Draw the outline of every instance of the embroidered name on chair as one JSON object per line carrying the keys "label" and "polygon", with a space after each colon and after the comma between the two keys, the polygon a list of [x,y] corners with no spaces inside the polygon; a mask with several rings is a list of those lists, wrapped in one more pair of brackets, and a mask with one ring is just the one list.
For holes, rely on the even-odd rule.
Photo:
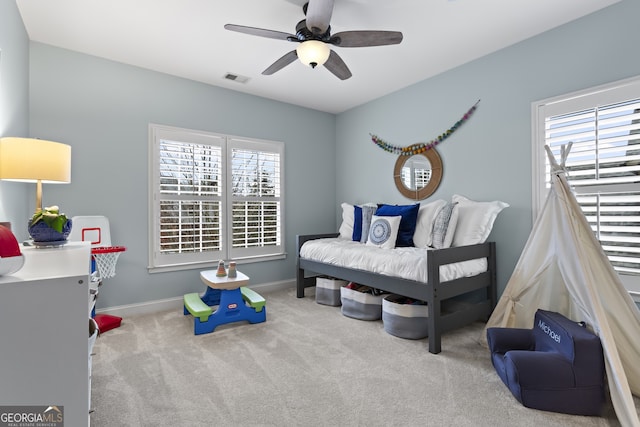
{"label": "embroidered name on chair", "polygon": [[544,321],[540,320],[539,319],[538,326],[539,328],[553,340],[559,343],[561,342],[561,338],[559,334],[558,334],[549,327]]}

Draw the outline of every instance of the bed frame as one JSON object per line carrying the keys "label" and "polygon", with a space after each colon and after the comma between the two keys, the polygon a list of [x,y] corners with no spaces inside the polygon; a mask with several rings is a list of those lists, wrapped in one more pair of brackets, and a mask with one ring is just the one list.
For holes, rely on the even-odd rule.
{"label": "bed frame", "polygon": [[[488,242],[481,244],[430,251],[428,259],[428,283],[387,276],[362,270],[332,265],[306,259],[300,257],[300,249],[305,242],[313,239],[338,237],[337,233],[331,234],[297,235],[297,298],[304,298],[305,288],[315,286],[315,276],[324,275],[369,286],[393,293],[427,302],[429,307],[428,326],[428,334],[429,352],[436,354],[441,352],[441,334],[446,331],[456,329],[479,320],[487,320],[495,306],[497,301],[496,278],[496,261],[495,242]],[[439,266],[476,258],[487,258],[488,262],[487,271],[472,277],[461,278],[440,283]],[[442,302],[457,297],[473,293],[473,302],[451,303],[452,311],[442,309]]]}

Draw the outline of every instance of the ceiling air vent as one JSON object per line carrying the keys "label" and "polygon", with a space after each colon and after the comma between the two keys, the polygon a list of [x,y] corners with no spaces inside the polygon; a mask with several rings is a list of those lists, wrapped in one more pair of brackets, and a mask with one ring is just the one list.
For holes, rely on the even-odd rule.
{"label": "ceiling air vent", "polygon": [[224,76],[225,79],[233,81],[240,83],[245,83],[250,79],[247,77],[230,73],[226,73]]}

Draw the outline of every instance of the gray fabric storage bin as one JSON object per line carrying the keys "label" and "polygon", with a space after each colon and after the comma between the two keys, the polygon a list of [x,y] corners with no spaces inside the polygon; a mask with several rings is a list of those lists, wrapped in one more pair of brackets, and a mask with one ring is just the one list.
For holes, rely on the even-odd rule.
{"label": "gray fabric storage bin", "polygon": [[428,336],[428,307],[426,303],[411,304],[401,303],[406,298],[398,295],[391,294],[386,296],[382,302],[382,314],[383,326],[386,332],[392,335],[403,338],[412,339],[421,339]]}
{"label": "gray fabric storage bin", "polygon": [[340,290],[341,292],[341,301],[342,305],[341,310],[342,314],[349,317],[361,320],[379,320],[382,316],[382,295],[376,296],[369,293],[360,292],[343,286]]}
{"label": "gray fabric storage bin", "polygon": [[331,306],[341,306],[341,295],[340,291],[341,287],[346,286],[348,281],[324,277],[316,277],[316,288],[315,293],[316,303]]}

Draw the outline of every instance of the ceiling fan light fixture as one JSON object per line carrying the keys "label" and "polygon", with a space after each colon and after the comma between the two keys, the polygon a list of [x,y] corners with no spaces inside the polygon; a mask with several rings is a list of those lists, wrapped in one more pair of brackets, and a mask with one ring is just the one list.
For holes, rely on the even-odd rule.
{"label": "ceiling fan light fixture", "polygon": [[302,63],[313,68],[319,65],[323,65],[328,60],[330,53],[329,46],[324,42],[317,40],[310,40],[300,43],[296,50],[298,57]]}

